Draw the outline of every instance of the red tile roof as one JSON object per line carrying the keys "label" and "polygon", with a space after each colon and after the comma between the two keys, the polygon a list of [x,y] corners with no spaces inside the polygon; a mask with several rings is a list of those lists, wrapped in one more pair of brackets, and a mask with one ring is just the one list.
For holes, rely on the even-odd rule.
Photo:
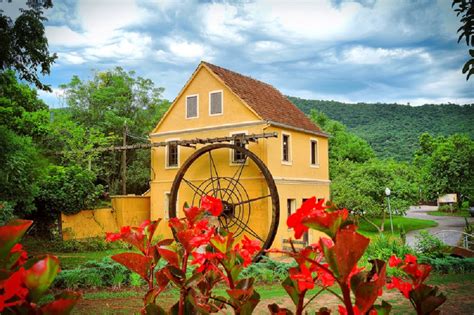
{"label": "red tile roof", "polygon": [[268,84],[232,71],[203,61],[202,63],[218,76],[233,92],[243,100],[264,120],[277,125],[280,124],[325,136],[321,129],[317,126],[299,109],[274,87]]}

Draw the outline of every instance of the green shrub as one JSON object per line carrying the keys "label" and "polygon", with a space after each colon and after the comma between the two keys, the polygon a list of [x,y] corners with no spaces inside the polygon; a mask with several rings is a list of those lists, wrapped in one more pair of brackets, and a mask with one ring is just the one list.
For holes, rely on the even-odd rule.
{"label": "green shrub", "polygon": [[130,285],[135,287],[139,287],[142,286],[146,283],[142,277],[135,273],[132,273],[130,276]]}
{"label": "green shrub", "polygon": [[365,255],[369,259],[379,259],[387,261],[392,255],[396,255],[398,257],[403,257],[407,254],[413,254],[413,250],[409,246],[405,245],[403,241],[399,238],[391,237],[381,234],[371,239]]}
{"label": "green shrub", "polygon": [[449,204],[445,204],[438,207],[438,211],[445,212],[454,212],[458,210],[458,208],[457,204],[447,205]]}
{"label": "green shrub", "polygon": [[120,242],[105,242],[104,238],[98,237],[93,237],[95,238],[90,238],[78,240],[56,240],[51,243],[51,250],[55,252],[71,253],[72,252],[76,253],[79,252],[88,252],[103,251],[111,249],[122,248],[127,248],[124,244]]}
{"label": "green shrub", "polygon": [[0,201],[0,225],[4,225],[6,224],[15,217],[13,211],[14,213],[14,208],[15,204],[14,202]]}
{"label": "green shrub", "polygon": [[469,202],[470,201],[466,200],[462,202],[460,208],[461,211],[468,211],[470,206]]}
{"label": "green shrub", "polygon": [[439,258],[435,258],[424,256],[420,256],[419,260],[423,263],[427,263],[431,265],[434,271],[441,273],[467,273],[474,272],[474,258],[463,258],[448,256]]}
{"label": "green shrub", "polygon": [[128,269],[112,260],[112,259],[108,257],[98,262],[94,261],[88,262],[78,268],[69,270],[63,270],[57,277],[54,283],[54,287],[59,288],[68,288],[72,289],[83,288],[119,287],[132,283],[131,282],[131,273]]}
{"label": "green shrub", "polygon": [[446,256],[448,250],[448,246],[444,244],[441,240],[436,237],[432,235],[427,231],[421,231],[416,237],[416,244],[415,248],[417,253],[431,258],[442,257]]}
{"label": "green shrub", "polygon": [[262,261],[252,264],[242,271],[242,276],[246,278],[251,277],[255,278],[256,281],[261,282],[268,282],[281,281],[285,279],[288,275],[287,270],[291,267],[296,265],[293,263],[289,263],[281,262],[265,257],[261,260]]}

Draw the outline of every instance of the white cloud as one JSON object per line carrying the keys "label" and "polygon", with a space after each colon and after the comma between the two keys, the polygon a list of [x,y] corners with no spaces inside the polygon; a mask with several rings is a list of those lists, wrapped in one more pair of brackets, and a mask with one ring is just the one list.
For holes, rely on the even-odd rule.
{"label": "white cloud", "polygon": [[58,56],[58,61],[62,63],[71,64],[76,64],[76,65],[85,63],[86,61],[87,60],[76,52],[72,52],[70,53],[59,53]]}
{"label": "white cloud", "polygon": [[185,62],[189,63],[192,62],[199,62],[200,60],[204,60],[211,61],[213,58],[213,54],[211,50],[207,47],[199,43],[189,41],[178,37],[167,37],[162,40],[164,48],[163,47],[155,52],[155,57],[157,61],[162,62],[174,64],[179,64]]}
{"label": "white cloud", "polygon": [[124,60],[143,60],[148,55],[150,46],[152,41],[151,37],[145,34],[134,32],[121,32],[114,38],[109,40],[109,42],[103,45],[90,47],[85,49],[84,52],[85,57],[89,59],[109,59],[113,58]]}
{"label": "white cloud", "polygon": [[78,32],[74,31],[64,24],[63,26],[48,26],[45,28],[45,32],[48,39],[48,43],[51,45],[64,46],[70,47],[75,46],[81,46],[85,45],[90,42],[86,35]]}
{"label": "white cloud", "polygon": [[199,14],[195,17],[197,18],[196,22],[198,23],[202,22],[201,28],[201,32],[210,40],[228,45],[237,44],[243,44],[246,40],[246,36],[242,33],[252,25],[251,21],[240,14],[238,7],[227,3],[210,3],[200,7]]}
{"label": "white cloud", "polygon": [[431,55],[421,48],[408,49],[400,48],[391,49],[381,48],[375,48],[363,46],[356,46],[342,52],[342,62],[361,65],[369,65],[386,64],[395,60],[400,60],[413,57],[422,59],[427,62],[431,62],[432,60]]}

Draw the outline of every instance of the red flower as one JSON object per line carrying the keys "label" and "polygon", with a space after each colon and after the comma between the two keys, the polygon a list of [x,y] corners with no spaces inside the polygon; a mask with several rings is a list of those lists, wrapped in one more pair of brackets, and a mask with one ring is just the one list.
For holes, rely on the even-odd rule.
{"label": "red flower", "polygon": [[312,277],[312,274],[308,268],[303,264],[296,268],[289,268],[290,278],[297,281],[299,291],[302,292],[309,289],[309,290],[314,288],[314,281]]}
{"label": "red flower", "polygon": [[303,219],[309,216],[313,212],[319,212],[324,211],[324,207],[322,206],[323,200],[316,204],[316,197],[313,197],[305,201],[299,209],[294,213],[289,216],[287,220],[287,224],[289,228],[293,228],[295,233],[295,238],[298,239],[306,232],[308,231],[308,227],[303,224]]}
{"label": "red flower", "polygon": [[260,241],[256,240],[253,240],[249,239],[245,234],[244,237],[242,241],[242,248],[246,250],[252,255],[256,252],[260,251],[261,247],[260,245]]}
{"label": "red flower", "polygon": [[121,235],[120,233],[116,233],[106,232],[106,241],[109,242],[113,242],[121,239]]}
{"label": "red flower", "polygon": [[193,252],[192,255],[195,259],[190,263],[193,265],[199,265],[197,272],[201,272],[210,268],[211,268],[211,264],[207,263],[210,261],[217,259],[224,259],[225,256],[221,253],[213,253],[207,252],[203,253]]}
{"label": "red flower", "polygon": [[203,209],[196,207],[188,207],[190,208],[185,208],[184,211],[186,217],[191,226],[195,223],[196,220],[200,218],[203,212]]}
{"label": "red flower", "polygon": [[412,289],[412,285],[408,282],[402,281],[401,279],[394,277],[391,278],[392,282],[387,284],[387,288],[390,289],[396,288],[407,298],[409,298],[409,294]]}
{"label": "red flower", "polygon": [[389,259],[389,266],[391,267],[395,267],[401,264],[402,262],[402,260],[394,255],[392,255]]}
{"label": "red flower", "polygon": [[417,261],[417,257],[413,255],[409,254],[406,254],[405,257],[405,262],[406,264],[415,263],[416,265]]}
{"label": "red flower", "polygon": [[14,245],[14,246],[10,251],[10,255],[13,254],[19,253],[19,256],[14,266],[15,267],[23,265],[27,260],[28,258],[27,252],[23,250],[23,248],[21,244],[18,243]]}
{"label": "red flower", "polygon": [[212,197],[212,196],[207,195],[201,198],[201,207],[208,211],[211,215],[215,216],[219,216],[222,212],[223,208],[222,202],[220,199]]}
{"label": "red flower", "polygon": [[[321,282],[324,287],[329,287],[333,285],[335,281],[335,279],[332,274],[331,274],[324,269],[322,268],[318,268],[317,270],[318,278]],[[328,268],[330,266],[327,264],[323,264],[324,267]]]}

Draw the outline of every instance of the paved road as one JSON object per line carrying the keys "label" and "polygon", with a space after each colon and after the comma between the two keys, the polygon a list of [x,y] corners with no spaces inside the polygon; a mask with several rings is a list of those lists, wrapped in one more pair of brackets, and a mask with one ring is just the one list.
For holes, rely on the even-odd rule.
{"label": "paved road", "polygon": [[[407,212],[407,217],[412,218],[427,219],[436,221],[438,224],[438,226],[427,229],[432,234],[445,230],[452,230],[462,232],[465,226],[465,222],[463,217],[443,216],[433,216],[428,214],[429,211],[434,211],[438,208],[434,206],[412,206]],[[457,245],[462,236],[458,233],[454,232],[448,232],[444,233],[435,235],[442,240],[447,244],[452,246]],[[416,245],[416,241],[415,236],[420,232],[415,230],[407,233],[407,244],[413,247]],[[470,223],[474,223],[474,218],[468,218]]]}

